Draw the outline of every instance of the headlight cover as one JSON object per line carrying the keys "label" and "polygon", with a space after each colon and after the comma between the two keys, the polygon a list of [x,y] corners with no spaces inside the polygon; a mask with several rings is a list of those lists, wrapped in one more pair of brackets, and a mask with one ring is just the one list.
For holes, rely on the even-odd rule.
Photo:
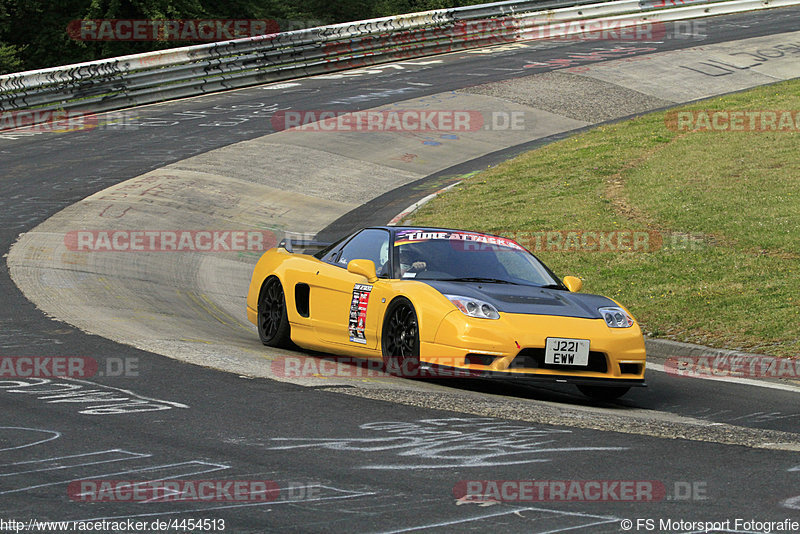
{"label": "headlight cover", "polygon": [[461,312],[468,316],[478,318],[496,320],[500,318],[499,312],[493,305],[481,300],[463,296],[455,295],[445,295]]}
{"label": "headlight cover", "polygon": [[610,328],[630,328],[634,323],[633,318],[623,309],[619,307],[603,307],[598,309],[606,324]]}

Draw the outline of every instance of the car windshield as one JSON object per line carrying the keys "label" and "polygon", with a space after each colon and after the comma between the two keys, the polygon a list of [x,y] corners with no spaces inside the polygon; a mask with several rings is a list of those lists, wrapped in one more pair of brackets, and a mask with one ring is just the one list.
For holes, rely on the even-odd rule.
{"label": "car windshield", "polygon": [[539,260],[513,240],[476,233],[441,230],[415,230],[398,230],[394,240],[395,258],[395,278],[476,282],[507,283],[561,288],[559,282]]}

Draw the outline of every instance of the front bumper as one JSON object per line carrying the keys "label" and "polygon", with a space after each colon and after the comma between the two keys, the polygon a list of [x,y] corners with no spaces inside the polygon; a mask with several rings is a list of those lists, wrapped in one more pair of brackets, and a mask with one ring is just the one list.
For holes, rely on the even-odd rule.
{"label": "front bumper", "polygon": [[[646,356],[643,336],[637,324],[625,329],[610,329],[602,319],[595,319],[503,313],[500,320],[472,319],[455,310],[443,319],[432,341],[421,341],[420,360],[423,367],[429,369],[431,374],[451,372],[491,378],[513,379],[523,381],[566,383],[607,386],[645,386],[644,376]],[[544,360],[544,348],[548,337],[590,340],[590,359],[588,366],[577,366],[546,364]]]}

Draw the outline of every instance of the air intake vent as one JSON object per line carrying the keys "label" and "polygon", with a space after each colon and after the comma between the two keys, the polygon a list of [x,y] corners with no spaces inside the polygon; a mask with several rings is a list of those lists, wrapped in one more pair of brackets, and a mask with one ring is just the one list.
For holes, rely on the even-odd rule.
{"label": "air intake vent", "polygon": [[623,374],[640,375],[642,371],[642,364],[636,363],[620,363],[620,373]]}
{"label": "air intake vent", "polygon": [[494,362],[495,356],[483,354],[479,354],[469,353],[465,358],[465,363],[468,365],[473,364],[489,366]]}

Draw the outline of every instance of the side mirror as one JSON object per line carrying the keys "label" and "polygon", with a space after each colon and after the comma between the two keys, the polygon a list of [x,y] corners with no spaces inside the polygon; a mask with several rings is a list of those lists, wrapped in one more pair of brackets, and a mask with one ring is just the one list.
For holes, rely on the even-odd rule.
{"label": "side mirror", "polygon": [[366,277],[369,283],[375,283],[378,279],[374,262],[370,260],[362,259],[354,259],[349,262],[347,268],[348,272]]}
{"label": "side mirror", "polygon": [[582,288],[583,284],[582,280],[576,277],[572,276],[566,276],[563,278],[563,282],[569,290],[571,292],[579,292]]}

